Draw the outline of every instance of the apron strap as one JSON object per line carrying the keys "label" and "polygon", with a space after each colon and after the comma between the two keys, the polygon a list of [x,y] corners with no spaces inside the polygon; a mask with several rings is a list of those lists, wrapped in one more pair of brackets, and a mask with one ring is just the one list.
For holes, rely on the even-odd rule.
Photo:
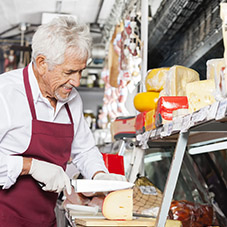
{"label": "apron strap", "polygon": [[28,66],[23,69],[23,74],[25,89],[27,96],[27,97],[29,103],[30,109],[32,116],[33,119],[37,119],[34,105],[33,98],[30,85],[29,83],[28,72]]}
{"label": "apron strap", "polygon": [[65,107],[66,109],[71,122],[73,125],[73,120],[70,109],[69,108],[68,103],[65,103]]}

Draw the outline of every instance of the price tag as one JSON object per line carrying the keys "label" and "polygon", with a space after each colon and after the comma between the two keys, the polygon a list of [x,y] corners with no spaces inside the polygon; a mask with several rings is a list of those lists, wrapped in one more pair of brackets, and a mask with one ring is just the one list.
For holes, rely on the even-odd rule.
{"label": "price tag", "polygon": [[211,104],[209,110],[207,114],[207,120],[210,120],[215,119],[215,115],[216,116],[219,104],[219,102],[214,102],[216,103]]}
{"label": "price tag", "polygon": [[143,149],[147,149],[148,147],[147,143],[149,138],[150,133],[149,132],[145,132],[142,136],[142,137],[139,144],[142,148]]}
{"label": "price tag", "polygon": [[169,123],[168,125],[167,123],[163,125],[163,129],[161,133],[161,137],[164,137],[168,135],[168,127]]}
{"label": "price tag", "polygon": [[185,116],[184,115],[182,123],[181,132],[187,132],[190,127],[191,114],[189,114]]}
{"label": "price tag", "polygon": [[156,129],[156,136],[161,136],[161,133],[163,129],[163,127],[160,127]]}
{"label": "price tag", "polygon": [[219,105],[215,119],[218,120],[219,120],[225,117],[226,113],[227,104],[227,100],[225,99],[226,100],[221,100],[219,103]]}
{"label": "price tag", "polygon": [[136,139],[137,141],[141,141],[142,137],[141,133],[140,135],[139,133],[137,136],[136,134]]}
{"label": "price tag", "polygon": [[180,131],[182,126],[183,118],[184,117],[175,117],[173,120],[173,129],[172,130],[173,132]]}
{"label": "price tag", "polygon": [[156,129],[155,129],[151,131],[150,138],[154,138],[156,134]]}
{"label": "price tag", "polygon": [[168,125],[168,129],[167,136],[170,136],[172,132],[173,127],[173,123],[171,121]]}
{"label": "price tag", "polygon": [[199,110],[193,113],[192,114],[191,122],[191,126],[196,125],[198,123],[206,120],[208,111],[210,107],[211,106],[204,106],[206,107],[202,108]]}

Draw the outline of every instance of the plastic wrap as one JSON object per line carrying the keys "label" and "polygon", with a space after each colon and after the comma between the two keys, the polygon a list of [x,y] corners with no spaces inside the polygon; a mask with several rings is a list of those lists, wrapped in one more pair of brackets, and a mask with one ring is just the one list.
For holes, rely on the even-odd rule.
{"label": "plastic wrap", "polygon": [[147,72],[147,75],[145,80],[146,90],[149,91],[159,91],[163,90],[164,86],[165,86],[166,78],[168,71],[171,68],[165,67],[161,68],[158,68],[152,69]]}
{"label": "plastic wrap", "polygon": [[225,2],[221,3],[220,4],[220,16],[222,20],[222,33],[223,37],[224,49],[224,53],[225,65],[227,65],[227,28],[226,30],[227,26],[227,3],[223,3]]}
{"label": "plastic wrap", "polygon": [[133,188],[133,213],[139,216],[140,215],[146,215],[156,217],[158,213],[159,209],[160,205],[161,207],[162,197],[163,197],[162,193],[148,178],[144,177],[138,177]]}
{"label": "plastic wrap", "polygon": [[193,69],[178,65],[174,65],[176,66],[172,66],[168,72],[166,78],[166,80],[163,92],[160,94],[163,96],[186,96],[186,85],[191,82],[195,81],[199,81],[199,73],[194,70]]}
{"label": "plastic wrap", "polygon": [[183,200],[179,201],[172,201],[170,208],[169,214],[169,218],[174,220],[178,220],[182,222],[183,227],[200,227],[209,226],[213,224],[213,210],[211,206],[209,205],[203,205]]}
{"label": "plastic wrap", "polygon": [[134,101],[134,105],[137,111],[142,112],[149,111],[153,109],[156,109],[157,104],[159,96],[159,92],[142,92],[137,94],[136,94],[133,101]]}
{"label": "plastic wrap", "polygon": [[207,66],[207,78],[208,80],[211,79],[215,81],[215,91],[214,95],[216,100],[220,100],[222,99],[225,92],[224,92],[222,87],[223,87],[223,67],[225,67],[225,62],[224,58],[220,58],[216,59],[212,59],[208,60],[206,64]]}
{"label": "plastic wrap", "polygon": [[173,111],[177,110],[178,109],[188,109],[188,98],[185,96],[163,96],[159,98],[159,99],[155,116],[155,126],[158,127],[163,124],[167,122],[172,121],[173,115]]}

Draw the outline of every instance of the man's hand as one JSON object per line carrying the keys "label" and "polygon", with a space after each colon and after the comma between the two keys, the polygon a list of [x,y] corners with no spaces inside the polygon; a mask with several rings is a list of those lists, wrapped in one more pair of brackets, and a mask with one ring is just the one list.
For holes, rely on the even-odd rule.
{"label": "man's hand", "polygon": [[126,177],[124,175],[109,173],[100,172],[96,174],[93,179],[96,180],[114,180],[123,181],[127,181]]}
{"label": "man's hand", "polygon": [[32,159],[31,167],[29,173],[33,178],[39,182],[43,183],[45,186],[41,188],[45,191],[53,191],[58,193],[62,191],[65,187],[68,194],[71,194],[71,187],[70,180],[66,173],[64,172],[63,168],[57,165],[48,162],[42,161],[36,159]]}

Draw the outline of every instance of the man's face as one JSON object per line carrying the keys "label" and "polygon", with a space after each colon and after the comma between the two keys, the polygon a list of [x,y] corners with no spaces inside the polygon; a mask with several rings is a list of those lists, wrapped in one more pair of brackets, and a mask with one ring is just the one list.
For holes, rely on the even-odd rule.
{"label": "man's face", "polygon": [[53,70],[49,70],[44,76],[43,78],[46,86],[46,89],[47,97],[54,98],[60,101],[67,101],[68,98],[71,91],[73,87],[78,87],[80,84],[81,75],[86,66],[86,59],[80,59],[76,53],[71,51],[71,52],[67,51],[65,55],[65,59],[63,63],[54,67]]}

